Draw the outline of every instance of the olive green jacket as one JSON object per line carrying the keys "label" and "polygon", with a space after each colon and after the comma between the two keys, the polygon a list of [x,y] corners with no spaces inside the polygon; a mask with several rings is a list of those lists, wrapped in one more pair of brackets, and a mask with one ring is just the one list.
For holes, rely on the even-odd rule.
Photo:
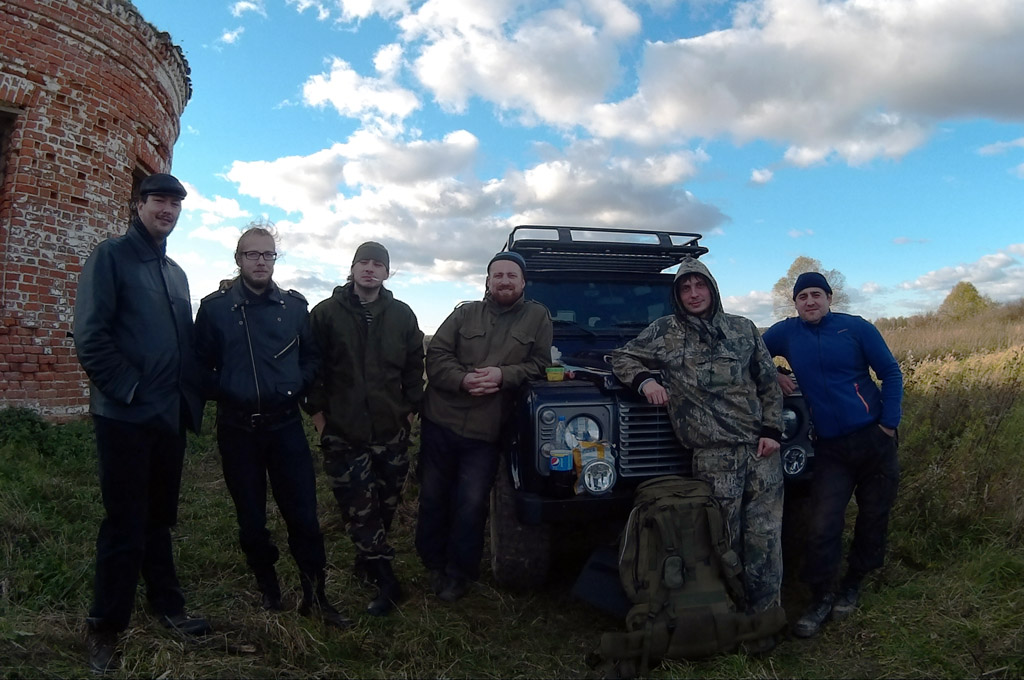
{"label": "olive green jacket", "polygon": [[[488,299],[463,304],[456,308],[441,325],[429,344],[426,362],[428,382],[423,411],[425,417],[463,437],[491,442],[498,441],[502,423],[510,415],[517,389],[528,380],[541,378],[551,359],[552,325],[549,312],[543,304],[522,299],[505,308]],[[462,378],[474,369],[489,366],[500,367],[502,375],[501,389],[496,393],[483,396],[473,396],[461,389]]]}
{"label": "olive green jacket", "polygon": [[368,326],[365,317],[365,310],[349,283],[335,288],[332,296],[316,305],[310,315],[312,333],[321,353],[321,362],[316,379],[302,407],[311,414],[323,411],[326,421],[324,433],[336,435],[353,444],[382,444],[393,438],[403,428],[408,427],[408,415],[419,410],[423,396],[423,336],[414,313],[406,304],[395,299],[390,291],[381,288],[378,299],[366,306],[374,318]]}

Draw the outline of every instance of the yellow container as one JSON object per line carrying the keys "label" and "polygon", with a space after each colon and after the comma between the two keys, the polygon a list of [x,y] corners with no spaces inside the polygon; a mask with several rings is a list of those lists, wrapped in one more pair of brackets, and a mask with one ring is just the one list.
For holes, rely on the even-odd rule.
{"label": "yellow container", "polygon": [[546,367],[546,377],[548,381],[556,382],[564,379],[565,370],[563,366]]}

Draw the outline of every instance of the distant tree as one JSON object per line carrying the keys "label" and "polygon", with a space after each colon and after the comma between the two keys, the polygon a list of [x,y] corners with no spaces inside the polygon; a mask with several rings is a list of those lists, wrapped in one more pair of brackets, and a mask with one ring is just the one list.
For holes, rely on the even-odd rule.
{"label": "distant tree", "polygon": [[807,272],[819,272],[825,277],[833,291],[832,310],[841,311],[847,308],[849,304],[849,297],[845,290],[846,280],[842,273],[834,269],[824,269],[821,262],[816,259],[804,256],[798,256],[791,265],[786,275],[778,280],[772,288],[773,312],[774,317],[780,319],[794,314],[792,291],[795,283],[800,274]]}
{"label": "distant tree", "polygon": [[961,281],[955,285],[940,306],[937,312],[941,317],[960,320],[971,317],[995,306],[995,302],[990,298],[979,293],[975,286],[967,281]]}

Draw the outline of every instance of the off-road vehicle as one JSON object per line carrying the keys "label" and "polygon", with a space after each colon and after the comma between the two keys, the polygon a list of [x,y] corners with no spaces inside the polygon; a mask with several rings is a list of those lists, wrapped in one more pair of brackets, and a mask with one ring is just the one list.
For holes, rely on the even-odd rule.
{"label": "off-road vehicle", "polygon": [[[673,313],[672,292],[674,273],[668,272],[686,256],[699,257],[707,252],[696,233],[530,225],[514,228],[504,248],[521,255],[526,263],[526,297],[548,306],[553,322],[553,353],[572,375],[560,381],[532,381],[521,390],[491,500],[490,523],[492,570],[498,584],[525,589],[545,582],[552,552],[552,528],[571,523],[592,524],[626,517],[631,506],[635,486],[645,479],[668,474],[690,475],[691,452],[682,447],[674,433],[665,407],[651,405],[613,376],[607,354],[624,345],[657,318]],[[809,417],[802,399],[798,396],[785,399],[786,424],[782,455],[787,480],[799,480],[807,474],[812,453],[808,435]],[[580,440],[610,443],[610,457],[585,469],[578,480],[582,490],[570,489],[551,472],[552,451],[571,450]],[[556,441],[556,431],[563,429],[562,441]]]}

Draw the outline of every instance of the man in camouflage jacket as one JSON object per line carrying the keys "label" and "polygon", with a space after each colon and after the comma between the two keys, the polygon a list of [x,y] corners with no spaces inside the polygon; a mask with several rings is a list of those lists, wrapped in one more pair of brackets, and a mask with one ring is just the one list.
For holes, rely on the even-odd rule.
{"label": "man in camouflage jacket", "polygon": [[[755,326],[749,319],[724,313],[717,283],[705,266],[694,258],[685,258],[675,278],[673,302],[677,313],[657,319],[636,338],[611,354],[614,373],[624,384],[632,386],[652,404],[667,404],[673,427],[683,445],[693,450],[693,475],[709,483],[725,514],[733,548],[743,561],[748,608],[755,613],[779,604],[782,572],[781,525],[783,502],[783,477],[779,453],[782,423],[782,394],[776,379],[776,368]],[[660,382],[650,371],[661,371]]]}

